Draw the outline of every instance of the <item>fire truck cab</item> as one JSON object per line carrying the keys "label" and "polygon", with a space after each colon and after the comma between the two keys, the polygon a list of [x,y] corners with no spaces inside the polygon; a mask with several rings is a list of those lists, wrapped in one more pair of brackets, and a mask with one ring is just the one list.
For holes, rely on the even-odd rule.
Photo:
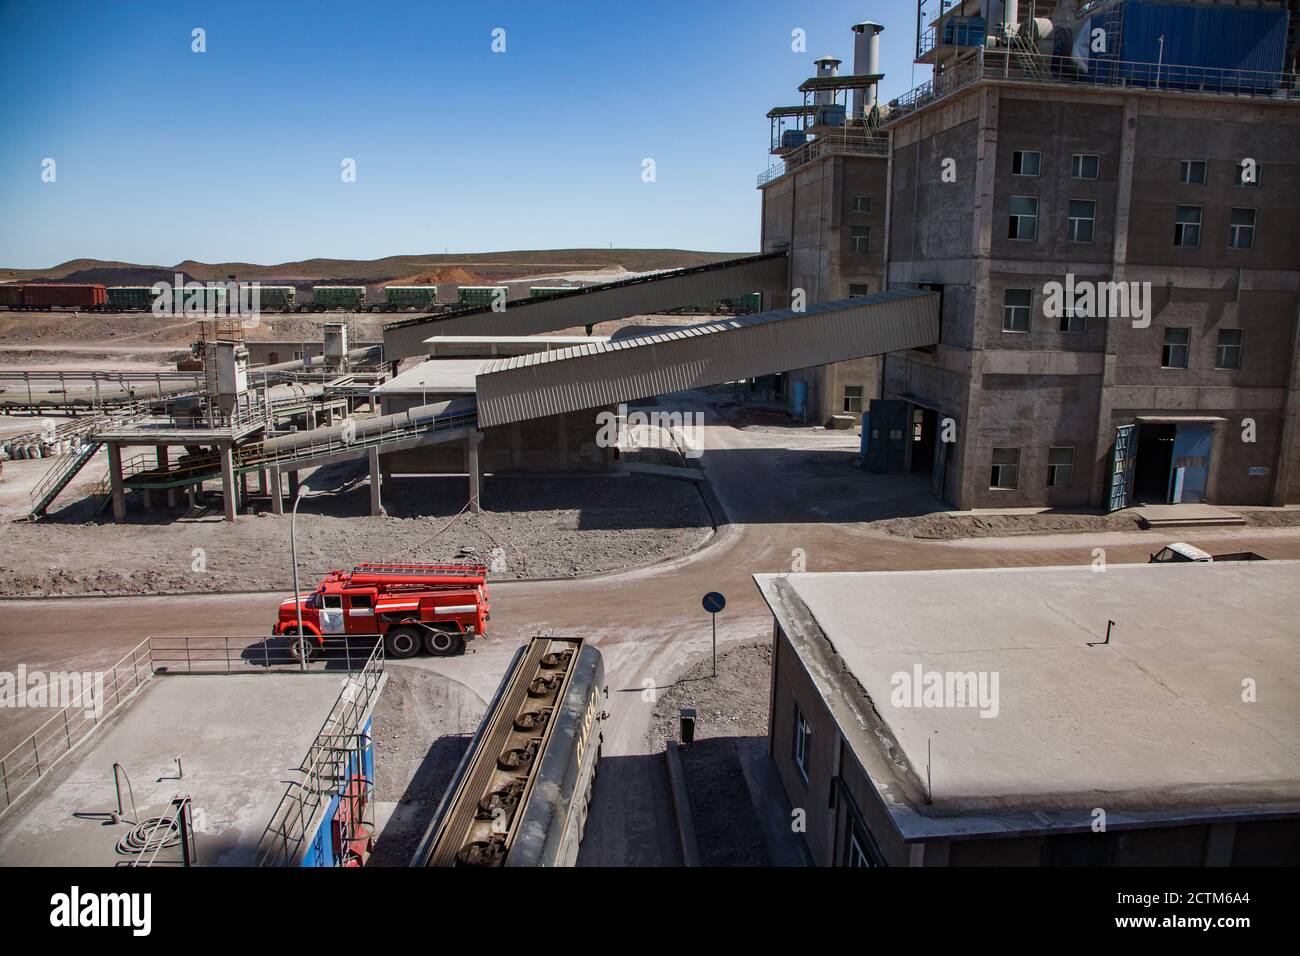
{"label": "fire truck cab", "polygon": [[[282,601],[273,634],[290,637],[290,651],[297,660],[326,646],[331,637],[354,635],[382,635],[387,656],[407,659],[423,648],[435,656],[447,656],[463,650],[467,639],[483,634],[490,616],[486,582],[487,566],[479,564],[400,564],[366,563],[347,571],[330,571],[314,590]],[[299,636],[299,614],[303,634]]]}

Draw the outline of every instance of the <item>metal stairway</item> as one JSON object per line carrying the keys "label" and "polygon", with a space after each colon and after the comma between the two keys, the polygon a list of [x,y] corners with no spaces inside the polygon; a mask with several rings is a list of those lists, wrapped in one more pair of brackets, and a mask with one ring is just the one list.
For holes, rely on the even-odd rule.
{"label": "metal stairway", "polygon": [[55,499],[99,450],[101,443],[96,441],[89,441],[74,454],[61,456],[55,466],[51,468],[32,492],[33,508],[28,516],[33,519],[42,516]]}

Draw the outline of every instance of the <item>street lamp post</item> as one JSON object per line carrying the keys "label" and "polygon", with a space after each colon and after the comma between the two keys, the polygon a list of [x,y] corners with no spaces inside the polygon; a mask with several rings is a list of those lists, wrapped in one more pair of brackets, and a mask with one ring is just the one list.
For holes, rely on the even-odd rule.
{"label": "street lamp post", "polygon": [[296,545],[295,526],[298,507],[304,495],[305,488],[300,486],[293,502],[290,519],[290,534],[292,577],[293,588],[297,620],[297,633],[295,637],[299,644],[300,670],[307,671],[308,649],[303,629],[302,604],[299,587],[298,568],[296,557]]}

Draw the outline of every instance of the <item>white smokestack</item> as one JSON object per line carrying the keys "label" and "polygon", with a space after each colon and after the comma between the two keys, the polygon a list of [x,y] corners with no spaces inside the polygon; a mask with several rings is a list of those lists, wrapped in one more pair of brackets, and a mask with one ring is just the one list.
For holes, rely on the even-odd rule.
{"label": "white smokestack", "polygon": [[[883,25],[869,21],[865,21],[854,25],[852,29],[855,34],[853,71],[855,76],[879,74],[880,58],[880,34],[884,29]],[[854,90],[852,94],[852,116],[859,119],[864,118],[877,104],[877,84],[873,83],[868,90]]]}
{"label": "white smokestack", "polygon": [[1006,0],[1004,12],[1004,22],[1006,27],[1006,31],[1009,35],[1013,35],[1018,32],[1019,12],[1019,4],[1018,0]]}
{"label": "white smokestack", "polygon": [[[832,77],[838,75],[838,67],[842,61],[837,58],[826,56],[815,60],[817,78]],[[814,104],[818,106],[833,104],[833,91],[818,91],[814,93]]]}

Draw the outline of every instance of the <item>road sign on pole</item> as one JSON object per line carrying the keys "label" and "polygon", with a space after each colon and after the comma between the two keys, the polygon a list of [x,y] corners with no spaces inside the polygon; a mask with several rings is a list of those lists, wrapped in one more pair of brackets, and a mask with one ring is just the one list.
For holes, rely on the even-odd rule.
{"label": "road sign on pole", "polygon": [[710,614],[712,625],[712,675],[715,679],[717,675],[716,626],[716,615],[726,607],[726,598],[719,592],[707,592],[702,601],[702,606]]}

